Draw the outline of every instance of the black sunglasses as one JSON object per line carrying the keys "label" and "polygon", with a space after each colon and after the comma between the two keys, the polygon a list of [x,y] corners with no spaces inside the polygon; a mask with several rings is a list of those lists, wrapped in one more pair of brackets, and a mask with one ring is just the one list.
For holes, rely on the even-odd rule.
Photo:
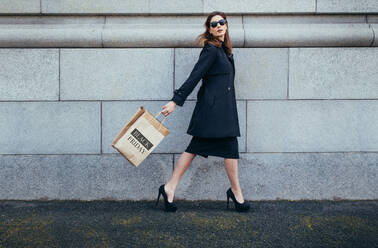
{"label": "black sunglasses", "polygon": [[218,22],[220,22],[218,23],[222,26],[226,24],[227,22],[227,20],[225,19],[220,19],[219,21],[214,21],[210,23],[211,27],[215,28],[216,27],[217,27]]}

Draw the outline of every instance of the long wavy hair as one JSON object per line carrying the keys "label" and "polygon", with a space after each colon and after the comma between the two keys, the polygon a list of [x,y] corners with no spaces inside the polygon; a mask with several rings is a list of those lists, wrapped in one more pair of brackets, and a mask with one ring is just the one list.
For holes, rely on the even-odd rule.
{"label": "long wavy hair", "polygon": [[229,32],[228,21],[225,13],[220,11],[213,11],[208,15],[204,24],[205,29],[206,29],[204,33],[200,34],[195,40],[195,44],[198,45],[203,46],[208,42],[218,47],[221,47],[221,42],[210,33],[210,22],[213,16],[219,15],[223,17],[223,19],[227,20],[226,24],[227,28],[226,32],[224,36],[224,43],[227,48],[228,52],[228,55],[231,56],[232,54],[232,44],[229,37]]}

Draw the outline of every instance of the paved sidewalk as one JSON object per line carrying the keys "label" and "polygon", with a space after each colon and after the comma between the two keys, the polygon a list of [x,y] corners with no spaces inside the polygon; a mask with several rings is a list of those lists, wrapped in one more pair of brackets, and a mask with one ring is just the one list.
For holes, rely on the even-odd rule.
{"label": "paved sidewalk", "polygon": [[0,201],[0,247],[163,247],[340,247],[344,248],[351,247],[378,247],[378,200],[372,201],[250,201],[252,211],[245,213],[238,213],[233,210],[233,204],[230,199],[232,210],[226,210],[226,201],[189,201],[177,200],[178,211],[174,213],[162,212],[164,203],[161,197],[158,207],[155,207],[155,201],[93,201],[89,202],[73,201]]}

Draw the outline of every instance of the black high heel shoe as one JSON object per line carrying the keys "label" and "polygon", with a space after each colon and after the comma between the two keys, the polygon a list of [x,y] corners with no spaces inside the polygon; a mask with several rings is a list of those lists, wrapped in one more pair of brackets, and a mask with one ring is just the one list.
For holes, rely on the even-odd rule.
{"label": "black high heel shoe", "polygon": [[164,189],[164,185],[166,184],[164,184],[159,187],[158,199],[157,197],[156,205],[155,205],[156,207],[159,201],[160,195],[161,194],[162,194],[164,199],[165,207],[165,211],[170,212],[175,212],[177,209],[177,207],[175,203],[174,202],[170,203],[167,198],[168,198]]}
{"label": "black high heel shoe", "polygon": [[245,212],[249,210],[250,208],[250,206],[248,202],[244,201],[243,203],[239,203],[236,199],[233,192],[232,193],[231,187],[227,190],[226,195],[227,193],[227,209],[229,209],[229,197],[230,199],[230,196],[234,203],[236,211],[241,212]]}

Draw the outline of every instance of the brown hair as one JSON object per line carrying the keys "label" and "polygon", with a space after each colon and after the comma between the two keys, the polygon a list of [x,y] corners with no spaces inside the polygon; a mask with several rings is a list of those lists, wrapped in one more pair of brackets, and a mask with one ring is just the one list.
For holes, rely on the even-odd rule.
{"label": "brown hair", "polygon": [[[219,15],[223,17],[223,19],[227,20],[226,15],[224,12],[218,11],[213,11],[208,15],[206,20],[204,24],[205,29],[206,29],[204,33],[200,34],[195,40],[195,44],[203,46],[208,42],[218,47],[221,47],[221,42],[212,35],[209,30],[210,28],[210,22],[213,16]],[[232,45],[229,37],[228,24],[228,20],[226,24],[227,28],[226,33],[225,32],[224,39],[224,43],[227,48],[229,57],[232,53]]]}

